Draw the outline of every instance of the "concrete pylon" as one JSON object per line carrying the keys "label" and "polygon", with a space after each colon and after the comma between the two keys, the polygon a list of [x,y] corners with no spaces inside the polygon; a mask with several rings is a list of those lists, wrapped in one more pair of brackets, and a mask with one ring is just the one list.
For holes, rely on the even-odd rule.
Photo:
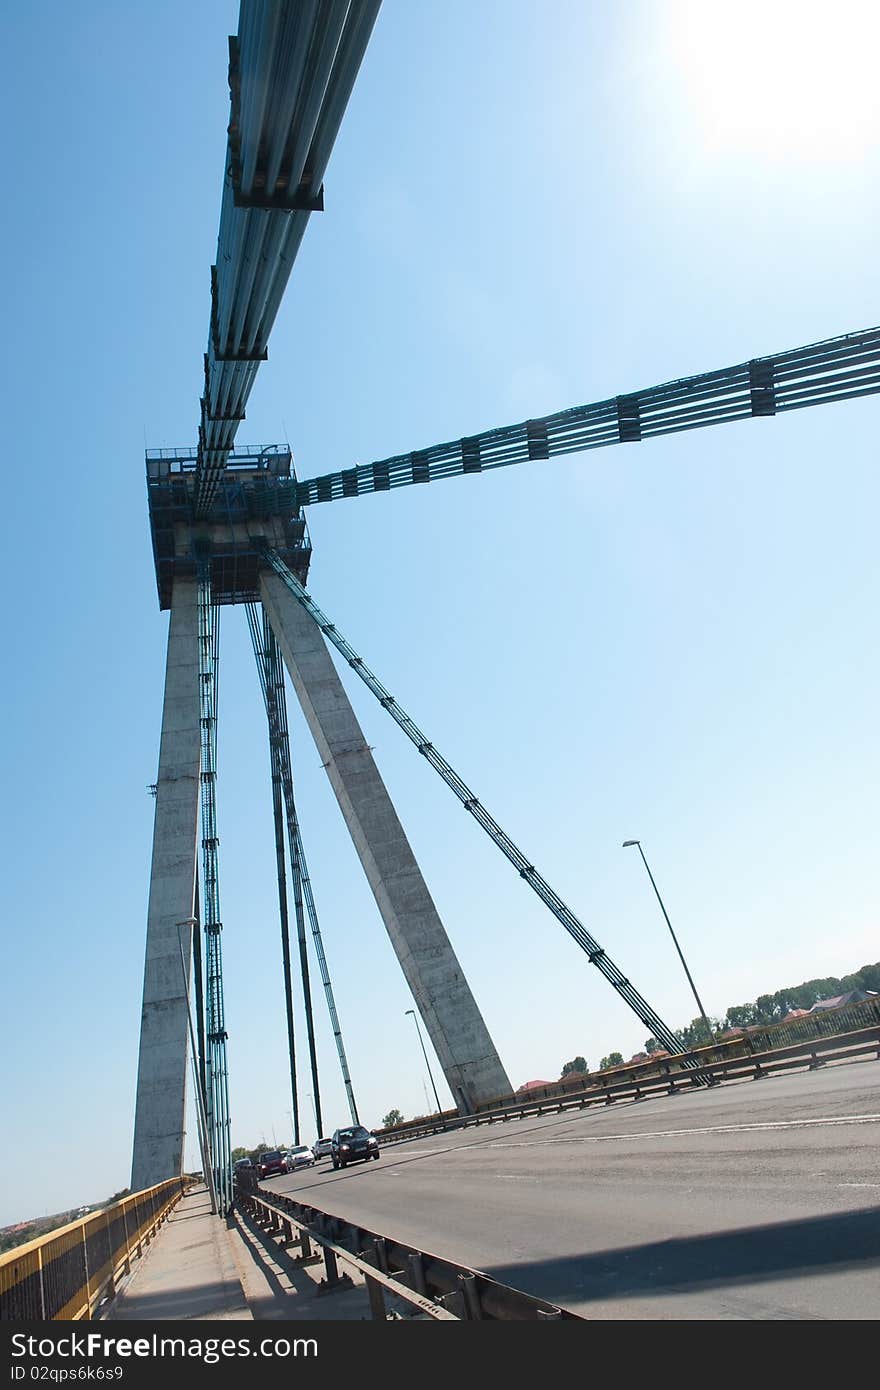
{"label": "concrete pylon", "polygon": [[169,629],[150,884],[131,1185],[134,1192],[179,1175],[182,1171],[188,1052],[188,979],[184,985],[179,938],[183,941],[188,976],[190,966],[191,936],[177,925],[193,916],[196,868],[200,779],[200,742],[198,588],[196,580],[175,579]]}
{"label": "concrete pylon", "polygon": [[276,574],[261,575],[261,598],[306,718],[394,948],[459,1110],[463,1113],[513,1090],[447,935],[319,629]]}

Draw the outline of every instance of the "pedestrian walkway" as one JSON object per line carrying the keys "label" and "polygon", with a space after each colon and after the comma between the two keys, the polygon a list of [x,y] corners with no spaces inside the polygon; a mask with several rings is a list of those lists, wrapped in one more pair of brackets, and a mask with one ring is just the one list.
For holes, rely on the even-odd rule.
{"label": "pedestrian walkway", "polygon": [[245,1296],[233,1248],[239,1237],[236,1231],[228,1229],[224,1220],[211,1213],[209,1196],[206,1187],[198,1187],[182,1198],[141,1259],[132,1261],[131,1274],[120,1286],[116,1298],[100,1316],[109,1320],[161,1321],[166,1320],[252,1320],[253,1316]]}
{"label": "pedestrian walkway", "polygon": [[[317,1253],[305,1263],[287,1250],[278,1232],[270,1233],[258,1226],[246,1213],[237,1211],[230,1224],[211,1213],[208,1191],[200,1185],[182,1198],[140,1259],[132,1261],[130,1276],[119,1283],[116,1297],[95,1314],[102,1320],[129,1321],[225,1320],[342,1321],[371,1319],[370,1303],[362,1274],[351,1266],[333,1290],[326,1288],[324,1261]],[[390,1317],[413,1317],[413,1309],[402,1299],[385,1294]]]}

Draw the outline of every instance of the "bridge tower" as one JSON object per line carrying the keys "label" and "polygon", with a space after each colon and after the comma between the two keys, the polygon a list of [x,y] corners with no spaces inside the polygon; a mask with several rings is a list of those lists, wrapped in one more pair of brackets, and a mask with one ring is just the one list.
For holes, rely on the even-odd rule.
{"label": "bridge tower", "polygon": [[[135,1122],[132,1190],[143,1188],[181,1171],[185,1119],[191,943],[189,923],[198,915],[196,898],[200,789],[202,794],[202,845],[207,877],[216,876],[216,827],[206,823],[206,706],[205,594],[213,611],[228,605],[262,602],[393,945],[459,1109],[465,1112],[512,1089],[320,632],[263,558],[271,549],[304,584],[312,553],[287,448],[273,447],[259,450],[240,449],[229,458],[209,506],[197,506],[198,450],[154,451],[147,455],[148,497],[160,608],[170,612],[165,691],[156,796]],[[215,1003],[214,1037],[209,1006],[208,1044],[226,1048],[221,996]],[[207,892],[205,933],[219,945],[222,922],[213,920]],[[209,944],[206,987],[211,1004],[212,974]],[[225,1085],[225,1075],[212,1078],[214,1087]]]}

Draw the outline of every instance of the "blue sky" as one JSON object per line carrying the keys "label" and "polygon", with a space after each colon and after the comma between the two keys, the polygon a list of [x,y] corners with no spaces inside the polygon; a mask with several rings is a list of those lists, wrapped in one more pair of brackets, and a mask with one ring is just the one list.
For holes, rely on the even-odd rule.
{"label": "blue sky", "polygon": [[[620,842],[640,837],[709,1012],[815,975],[843,973],[880,957],[876,882],[878,401],[870,399],[313,508],[310,591],[669,1024],[690,1020],[693,1000],[637,855]],[[760,54],[741,39],[750,15],[709,24],[687,3],[386,0],[325,180],[325,213],[312,219],[239,437],[246,443],[289,440],[303,477],[876,324],[880,128],[875,81],[859,78],[878,24],[869,6],[799,7],[804,34],[770,22]],[[8,17],[7,215],[0,232],[5,267],[6,495],[3,870],[5,1076],[2,1095],[6,1222],[103,1197],[128,1183],[151,839],[167,617],[158,613],[147,522],[143,448],[194,443],[228,113],[227,36],[238,28],[236,4],[64,5],[47,0]],[[639,1049],[646,1033],[389,721],[347,674],[345,681],[512,1082],[556,1075],[567,1058]],[[266,732],[243,612],[223,610],[219,813],[233,1143],[291,1138]],[[425,1110],[426,1081],[407,989],[292,695],[293,750],[302,827],[356,1093],[366,1123]],[[347,1117],[321,990],[316,990],[326,1131]]]}

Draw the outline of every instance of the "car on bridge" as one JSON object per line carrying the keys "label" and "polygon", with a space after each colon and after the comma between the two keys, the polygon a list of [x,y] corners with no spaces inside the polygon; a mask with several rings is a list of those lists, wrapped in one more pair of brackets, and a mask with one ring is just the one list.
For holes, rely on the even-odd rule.
{"label": "car on bridge", "polygon": [[233,1175],[234,1181],[240,1191],[245,1192],[254,1192],[258,1185],[258,1169],[250,1157],[245,1157],[235,1161],[233,1168]]}
{"label": "car on bridge", "polygon": [[294,1147],[285,1154],[285,1161],[286,1171],[291,1172],[301,1167],[314,1165],[315,1157],[312,1147],[299,1145]]}
{"label": "car on bridge", "polygon": [[331,1156],[334,1169],[346,1166],[348,1162],[373,1159],[378,1160],[380,1156],[378,1140],[362,1126],[356,1125],[335,1131],[331,1143]]}
{"label": "car on bridge", "polygon": [[283,1154],[277,1150],[267,1150],[260,1154],[256,1160],[257,1173],[260,1179],[270,1176],[285,1173],[286,1169]]}
{"label": "car on bridge", "polygon": [[312,1146],[312,1150],[316,1159],[330,1155],[332,1152],[332,1138],[328,1137],[321,1137]]}

